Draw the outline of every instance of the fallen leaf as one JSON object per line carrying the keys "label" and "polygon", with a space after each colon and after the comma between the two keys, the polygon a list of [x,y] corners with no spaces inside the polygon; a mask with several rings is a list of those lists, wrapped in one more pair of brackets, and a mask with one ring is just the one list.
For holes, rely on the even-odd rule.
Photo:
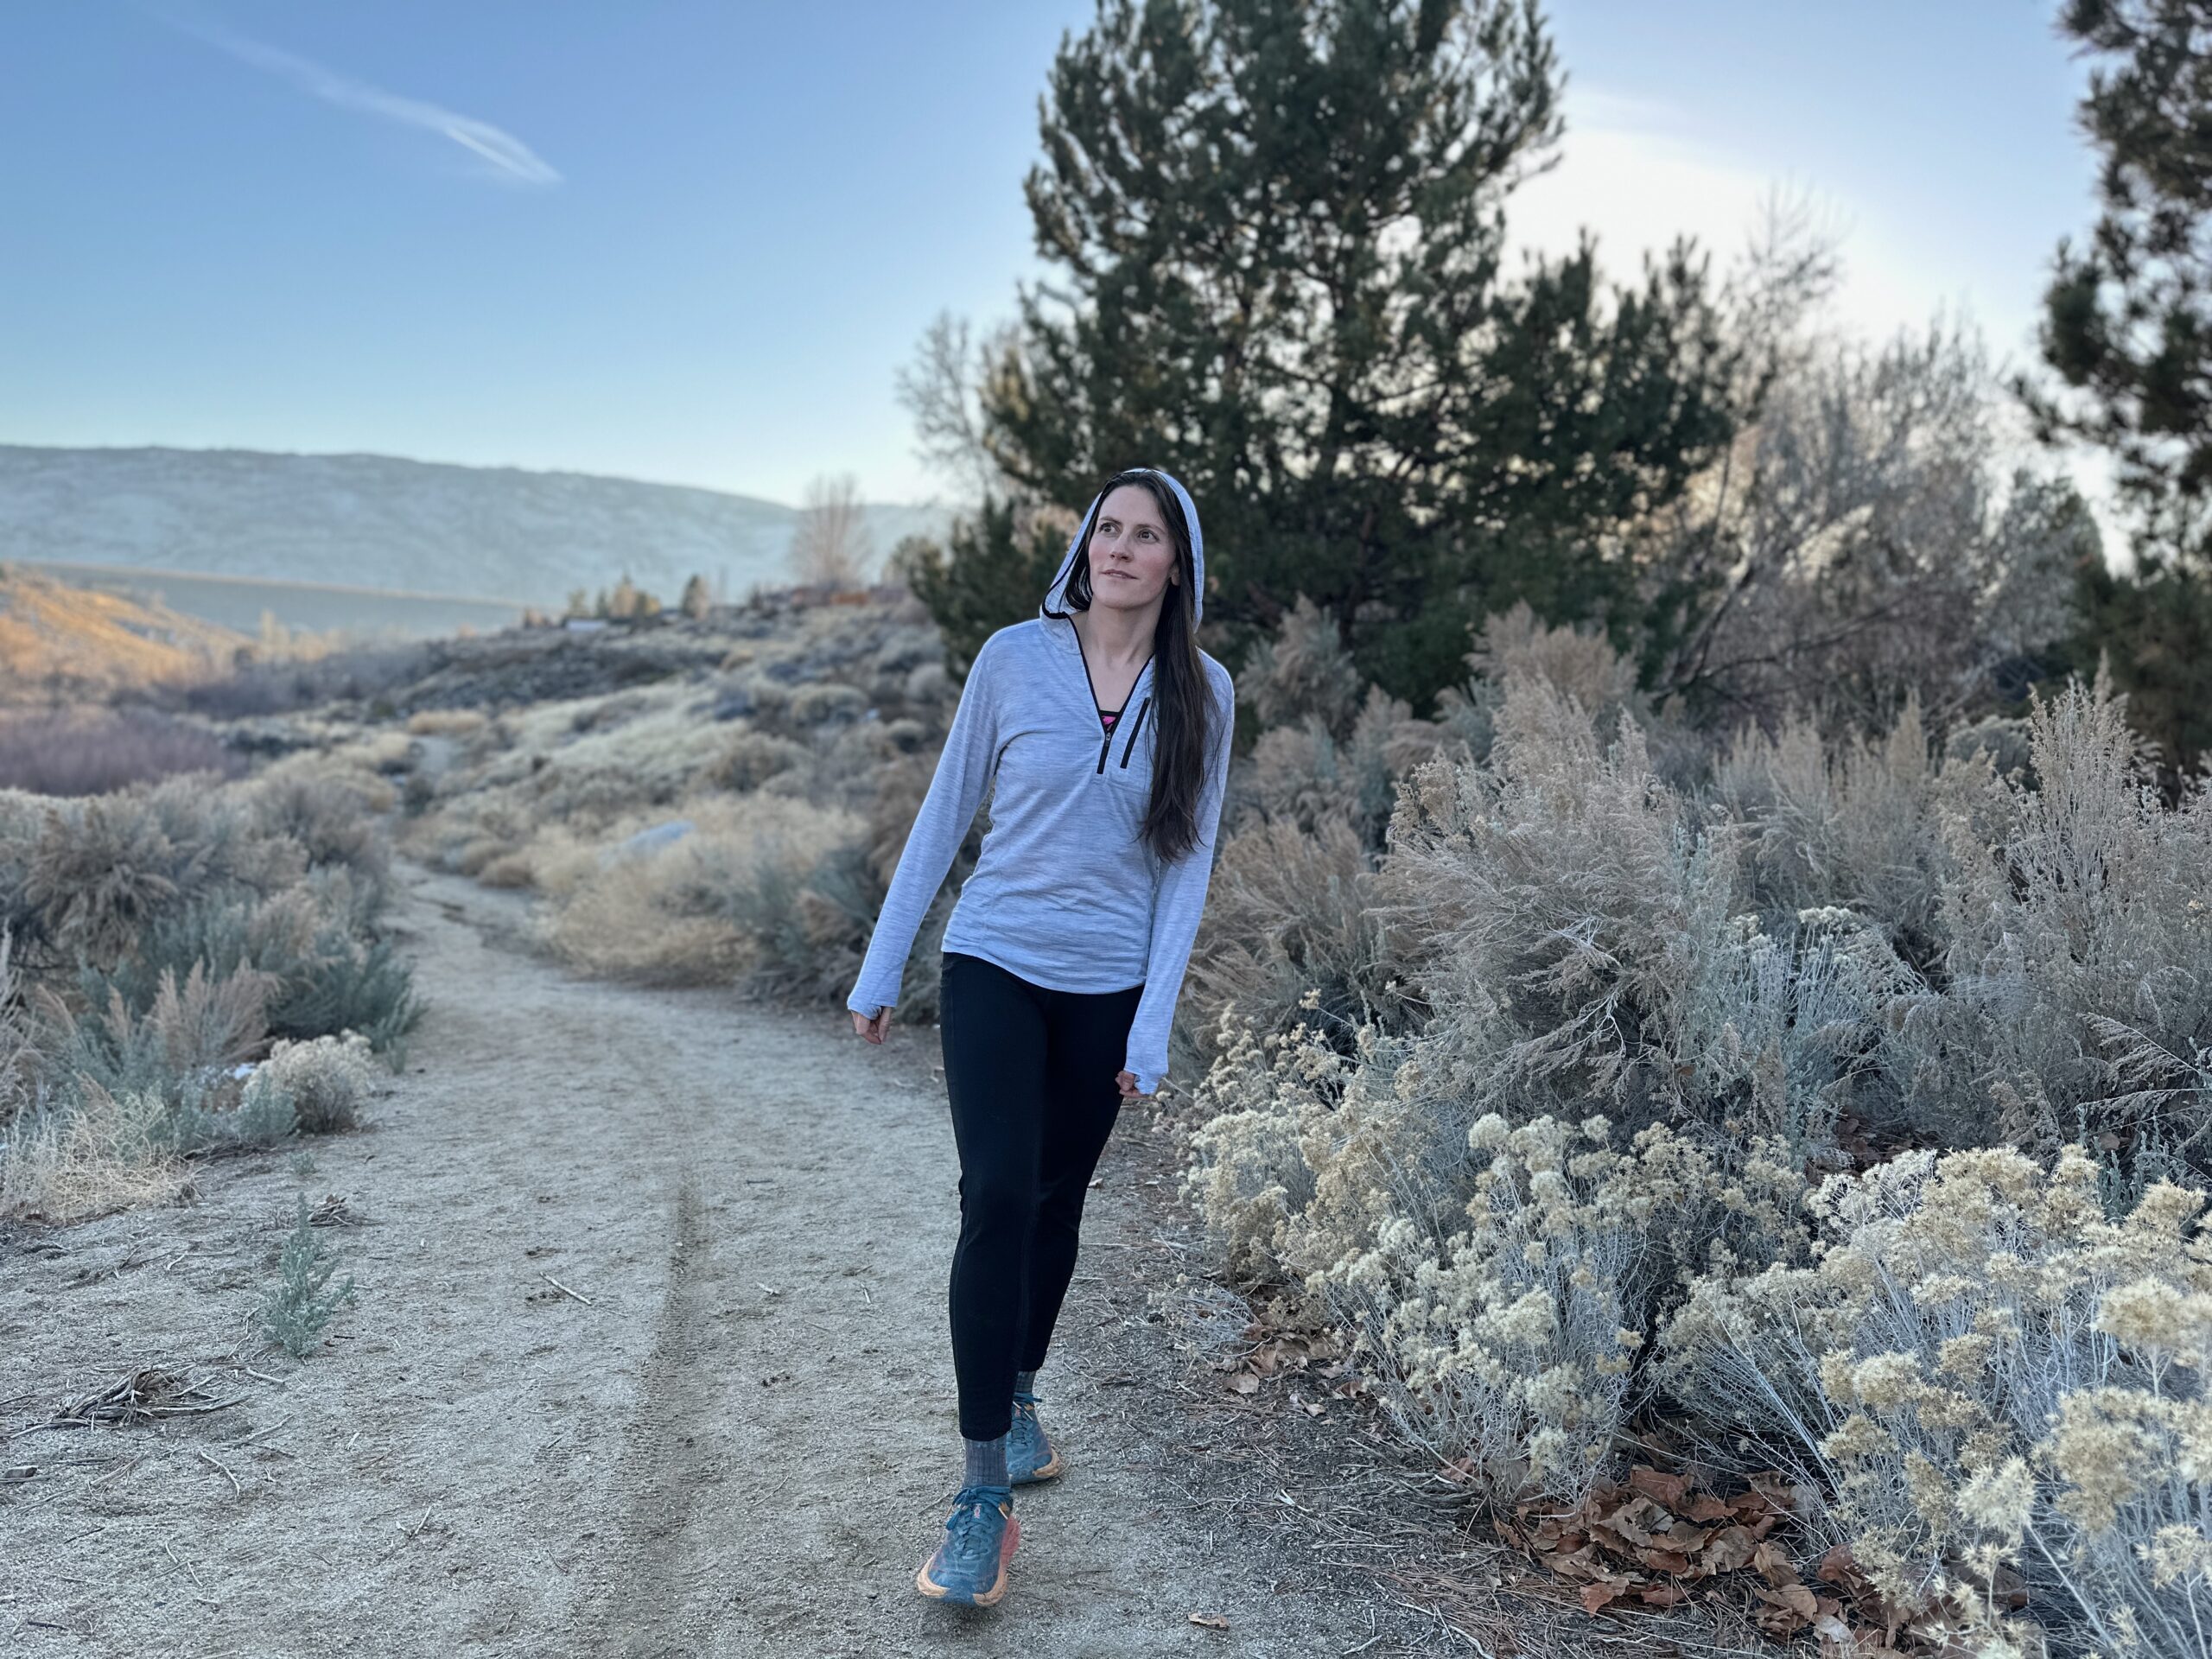
{"label": "fallen leaf", "polygon": [[1192,1612],[1188,1616],[1190,1623],[1205,1628],[1225,1630],[1230,1628],[1229,1620],[1222,1614],[1211,1612]]}
{"label": "fallen leaf", "polygon": [[1816,1599],[1806,1586],[1793,1583],[1756,1592],[1760,1598],[1774,1606],[1786,1608],[1808,1624],[1818,1613]]}
{"label": "fallen leaf", "polygon": [[1633,1490],[1673,1510],[1680,1510],[1682,1507],[1688,1484],[1687,1478],[1679,1474],[1669,1475],[1645,1466],[1637,1466],[1630,1471],[1630,1484]]}
{"label": "fallen leaf", "polygon": [[1601,1519],[1605,1526],[1634,1548],[1646,1548],[1654,1542],[1654,1528],[1662,1529],[1673,1520],[1649,1499],[1640,1497],[1630,1500]]}
{"label": "fallen leaf", "polygon": [[1797,1583],[1796,1570],[1785,1554],[1770,1543],[1762,1542],[1756,1548],[1751,1565],[1771,1586]]}
{"label": "fallen leaf", "polygon": [[1256,1392],[1260,1385],[1259,1378],[1249,1372],[1242,1372],[1230,1378],[1227,1385],[1230,1390],[1240,1395],[1249,1395]]}
{"label": "fallen leaf", "polygon": [[1622,1596],[1631,1592],[1637,1586],[1626,1580],[1602,1580],[1586,1585],[1580,1592],[1580,1599],[1586,1612],[1595,1614]]}
{"label": "fallen leaf", "polygon": [[1738,1569],[1749,1566],[1758,1546],[1751,1531],[1739,1525],[1727,1528],[1713,1535],[1705,1549],[1701,1553],[1700,1567],[1707,1576]]}
{"label": "fallen leaf", "polygon": [[1688,1591],[1679,1583],[1669,1581],[1643,1587],[1639,1592],[1641,1599],[1649,1605],[1663,1608],[1676,1605],[1688,1598]]}

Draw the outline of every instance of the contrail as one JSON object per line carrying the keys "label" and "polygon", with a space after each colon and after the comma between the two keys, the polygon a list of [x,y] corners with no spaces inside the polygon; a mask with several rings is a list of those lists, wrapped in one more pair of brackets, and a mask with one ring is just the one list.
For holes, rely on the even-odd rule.
{"label": "contrail", "polygon": [[476,155],[499,177],[518,183],[550,187],[562,182],[562,175],[519,139],[490,124],[347,78],[295,54],[199,23],[172,17],[166,20],[247,63],[280,77],[326,102],[442,135]]}

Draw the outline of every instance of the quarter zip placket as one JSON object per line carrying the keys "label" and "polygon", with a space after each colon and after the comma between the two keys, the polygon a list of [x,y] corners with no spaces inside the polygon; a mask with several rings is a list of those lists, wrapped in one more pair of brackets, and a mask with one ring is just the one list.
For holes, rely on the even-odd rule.
{"label": "quarter zip placket", "polygon": [[[1151,700],[1147,695],[1141,702],[1138,715],[1129,726],[1129,736],[1124,746],[1121,764],[1125,769],[1137,734]],[[1080,634],[1071,624],[1070,631],[1076,642],[1083,664],[1088,696],[1094,709],[1098,708],[1095,683],[1091,679],[1088,666],[1087,652],[1084,651]],[[1094,775],[1103,775],[1111,751],[1113,731],[1109,728],[1102,734],[1101,747]],[[1149,669],[1153,659],[1148,657],[1131,685],[1133,693]],[[1126,710],[1126,696],[1122,709]]]}

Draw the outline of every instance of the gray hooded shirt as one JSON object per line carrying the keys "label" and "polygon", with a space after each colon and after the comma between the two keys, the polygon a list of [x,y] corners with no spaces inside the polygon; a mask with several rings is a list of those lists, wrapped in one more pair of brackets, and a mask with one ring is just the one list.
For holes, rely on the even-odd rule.
{"label": "gray hooded shirt", "polygon": [[[1139,835],[1153,785],[1155,725],[1152,663],[1143,666],[1112,729],[1103,734],[1080,642],[1064,607],[1065,588],[1099,503],[1095,499],[1080,521],[1037,615],[991,633],[976,656],[931,785],[906,843],[847,1007],[865,1016],[896,1002],[915,933],[988,788],[992,815],[976,868],[964,882],[944,934],[943,949],[983,957],[1039,986],[1087,994],[1144,987],[1127,1039],[1125,1064],[1141,1094],[1155,1093],[1166,1071],[1168,1033],[1207,892],[1228,769],[1234,711],[1234,681],[1217,659],[1200,652],[1217,715],[1197,812],[1198,844],[1180,859],[1163,863]],[[1194,613],[1203,614],[1204,563],[1198,512],[1179,480],[1154,470],[1175,493],[1190,530]]]}

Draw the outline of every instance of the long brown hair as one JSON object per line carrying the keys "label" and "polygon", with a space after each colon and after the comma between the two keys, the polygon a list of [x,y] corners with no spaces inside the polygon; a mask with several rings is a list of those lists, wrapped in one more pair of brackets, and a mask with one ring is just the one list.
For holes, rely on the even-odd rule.
{"label": "long brown hair", "polygon": [[1198,843],[1197,810],[1219,715],[1197,640],[1193,600],[1196,590],[1190,528],[1174,490],[1148,468],[1118,472],[1103,484],[1080,535],[1077,556],[1064,586],[1065,614],[1090,608],[1092,594],[1088,548],[1106,497],[1125,484],[1141,486],[1157,501],[1175,550],[1179,579],[1165,594],[1154,638],[1154,679],[1148,711],[1155,733],[1153,779],[1148,809],[1140,833],[1164,863],[1185,856]]}

